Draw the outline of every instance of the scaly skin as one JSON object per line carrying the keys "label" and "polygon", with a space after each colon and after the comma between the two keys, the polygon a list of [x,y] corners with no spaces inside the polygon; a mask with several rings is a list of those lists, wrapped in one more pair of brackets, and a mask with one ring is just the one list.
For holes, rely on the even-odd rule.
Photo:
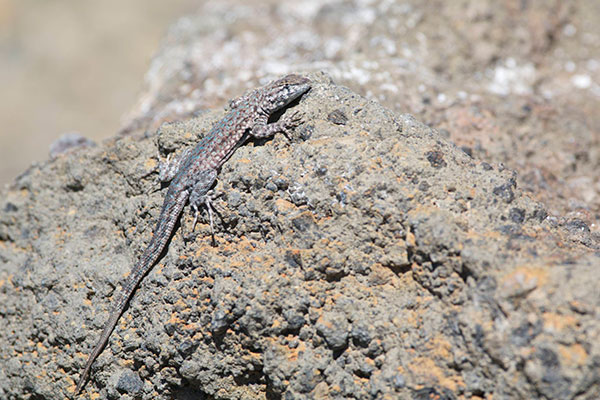
{"label": "scaly skin", "polygon": [[311,87],[308,79],[298,75],[288,75],[231,102],[232,108],[195,147],[187,151],[169,167],[161,167],[160,176],[162,180],[171,180],[152,239],[132,271],[113,305],[110,316],[98,341],[87,361],[76,388],[76,394],[80,392],[86,381],[93,363],[105,347],[110,336],[139,283],[157,261],[173,232],[174,227],[185,205],[189,200],[197,215],[198,207],[203,205],[207,207],[212,221],[209,190],[214,183],[221,167],[239,146],[250,137],[262,138],[271,136],[279,132],[286,134],[301,122],[297,113],[285,120],[269,124],[268,120],[270,116],[307,92]]}

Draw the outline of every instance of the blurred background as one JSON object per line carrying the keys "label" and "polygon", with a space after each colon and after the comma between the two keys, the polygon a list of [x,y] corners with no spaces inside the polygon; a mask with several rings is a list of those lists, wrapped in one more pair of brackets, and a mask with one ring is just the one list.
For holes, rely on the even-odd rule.
{"label": "blurred background", "polygon": [[169,25],[178,17],[193,9],[198,2],[190,0],[131,0],[124,2],[116,0],[94,1],[90,0],[72,1],[0,0],[0,120],[2,130],[0,134],[0,185],[10,182],[33,162],[48,158],[49,145],[63,133],[77,132],[95,141],[112,136],[117,132],[122,115],[130,109],[142,87],[143,78],[150,61]]}

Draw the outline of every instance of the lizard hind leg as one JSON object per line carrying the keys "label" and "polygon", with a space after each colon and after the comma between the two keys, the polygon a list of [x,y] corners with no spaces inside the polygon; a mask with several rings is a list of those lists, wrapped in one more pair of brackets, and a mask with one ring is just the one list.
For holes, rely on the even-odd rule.
{"label": "lizard hind leg", "polygon": [[192,231],[194,230],[198,219],[199,211],[199,207],[203,205],[206,207],[209,217],[210,226],[211,230],[211,233],[214,237],[214,220],[213,216],[214,214],[214,210],[212,204],[213,201],[221,195],[211,190],[201,197],[197,199],[197,202],[191,204],[191,206],[194,211],[194,221],[192,227]]}
{"label": "lizard hind leg", "polygon": [[199,213],[199,208],[205,206],[208,212],[209,216],[211,232],[214,241],[214,226],[212,201],[220,195],[216,194],[210,189],[215,181],[217,176],[217,170],[207,170],[199,173],[196,177],[196,182],[192,190],[189,201],[194,212],[194,220],[192,230],[193,231],[197,222]]}

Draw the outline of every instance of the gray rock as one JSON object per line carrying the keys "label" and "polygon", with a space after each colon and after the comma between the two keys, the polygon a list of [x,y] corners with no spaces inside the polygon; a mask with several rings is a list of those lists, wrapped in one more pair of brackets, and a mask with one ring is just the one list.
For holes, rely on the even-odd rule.
{"label": "gray rock", "polygon": [[119,392],[123,393],[134,394],[138,393],[143,387],[143,383],[138,374],[130,370],[124,370],[117,381],[116,388]]}
{"label": "gray rock", "polygon": [[330,348],[335,351],[343,350],[347,344],[349,325],[347,319],[343,314],[335,312],[327,312],[317,321],[315,326],[318,334],[323,337]]}
{"label": "gray rock", "polygon": [[[491,396],[499,398],[592,397],[598,393],[598,360],[600,356],[597,286],[600,260],[589,231],[538,218],[511,221],[512,208],[529,217],[545,208],[510,183],[511,201],[506,203],[505,191],[493,192],[514,179],[511,170],[484,169],[479,162],[410,115],[395,113],[334,83],[325,74],[310,74],[315,86],[297,106],[312,129],[310,138],[290,141],[280,135],[263,143],[240,147],[222,169],[215,190],[226,194],[215,201],[217,247],[212,247],[207,221],[202,219],[193,235],[188,231],[194,216],[186,208],[165,256],[143,281],[93,369],[84,394],[110,399],[124,390],[140,398],[173,398],[185,392],[217,398],[313,397],[404,398]],[[162,127],[155,136],[118,138],[34,166],[3,191],[0,200],[0,360],[17,360],[1,370],[0,393],[11,400],[33,392],[37,398],[61,398],[69,396],[107,317],[115,292],[150,238],[165,192],[148,173],[155,165],[156,145],[181,149],[196,142],[223,113],[218,111]],[[349,121],[338,126],[327,117],[342,106]],[[275,192],[264,184],[270,180],[289,183]],[[132,375],[120,382],[124,365],[144,383]]]}
{"label": "gray rock", "polygon": [[72,132],[64,134],[52,143],[50,147],[50,157],[54,158],[66,152],[73,151],[78,148],[87,147],[91,147],[96,146],[96,143],[89,139],[76,132]]}

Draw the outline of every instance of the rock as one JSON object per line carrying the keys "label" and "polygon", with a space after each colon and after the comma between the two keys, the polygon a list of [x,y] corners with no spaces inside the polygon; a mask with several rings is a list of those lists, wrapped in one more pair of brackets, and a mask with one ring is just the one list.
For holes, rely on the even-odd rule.
{"label": "rock", "polygon": [[117,383],[116,388],[119,392],[123,393],[134,394],[140,391],[143,387],[143,383],[139,376],[134,372],[130,370],[125,370],[120,376]]}
{"label": "rock", "polygon": [[[310,128],[311,136],[290,141],[282,136],[240,147],[223,167],[214,190],[224,194],[216,200],[216,247],[211,246],[208,222],[202,219],[193,234],[189,231],[193,217],[187,207],[165,255],[143,281],[93,369],[84,391],[90,396],[105,398],[116,395],[107,385],[125,366],[144,383],[128,378],[120,387],[140,398],[172,398],[185,393],[224,398],[307,397],[463,397],[536,398],[540,396],[593,397],[597,392],[600,323],[597,290],[599,257],[593,236],[581,225],[552,223],[548,218],[529,218],[545,208],[513,186],[514,174],[508,169],[489,169],[411,115],[395,113],[334,83],[325,74],[313,73],[314,88],[295,107],[306,116],[298,131]],[[220,110],[161,127],[156,135],[115,138],[93,148],[83,148],[32,167],[0,194],[0,326],[0,359],[20,361],[3,370],[0,391],[7,398],[24,397],[29,392],[50,399],[70,396],[92,346],[97,340],[117,289],[149,240],[166,190],[159,188],[152,174],[157,148],[179,150],[198,141],[223,114]],[[328,116],[335,110],[349,110],[345,125],[334,124]]]}
{"label": "rock", "polygon": [[332,350],[337,351],[343,350],[347,346],[348,330],[348,323],[346,317],[340,313],[331,312],[327,313],[317,320],[315,327],[318,334],[324,338],[327,344]]}
{"label": "rock", "polygon": [[59,156],[61,154],[83,147],[91,147],[96,146],[96,143],[89,139],[76,132],[71,132],[64,134],[52,143],[50,147],[50,157],[54,158]]}

